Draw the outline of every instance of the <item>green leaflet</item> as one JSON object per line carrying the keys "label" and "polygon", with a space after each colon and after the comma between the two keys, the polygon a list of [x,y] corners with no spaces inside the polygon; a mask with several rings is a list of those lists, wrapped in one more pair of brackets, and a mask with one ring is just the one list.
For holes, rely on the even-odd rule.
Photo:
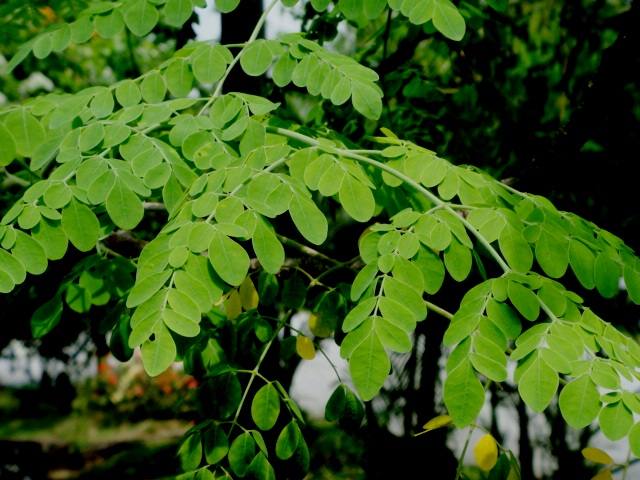
{"label": "green leaflet", "polygon": [[446,223],[442,222],[436,224],[431,231],[430,236],[430,242],[427,242],[429,246],[438,251],[443,251],[448,248],[451,243],[452,236],[451,231],[449,227]]}
{"label": "green leaflet", "polygon": [[141,347],[141,353],[144,367],[147,373],[151,376],[157,376],[168,368],[175,360],[177,351],[175,343],[168,329],[162,322],[158,322],[153,332],[154,336],[153,340],[149,339],[144,342]]}
{"label": "green leaflet", "polygon": [[160,292],[148,302],[144,304],[135,311],[131,319],[131,326],[132,330],[129,337],[127,346],[132,349],[141,345],[152,336],[157,324],[162,322],[162,310],[164,303],[164,292]]}
{"label": "green leaflet", "polygon": [[394,263],[395,259],[397,255],[390,253],[386,253],[379,257],[378,258],[378,266],[379,270],[383,273],[388,273],[392,270]]}
{"label": "green leaflet", "polygon": [[325,409],[325,414],[324,416],[326,421],[331,422],[335,421],[341,418],[347,406],[347,392],[348,388],[344,384],[340,383],[335,389],[327,402]]}
{"label": "green leaflet", "polygon": [[174,213],[174,209],[179,205],[183,192],[182,188],[178,180],[172,172],[162,189],[162,197],[168,211],[172,214]]}
{"label": "green leaflet", "polygon": [[178,455],[180,460],[180,464],[184,471],[189,471],[196,470],[199,466],[202,460],[203,448],[200,432],[196,432],[187,436],[182,442],[178,450]]}
{"label": "green leaflet", "polygon": [[215,0],[215,5],[218,10],[222,13],[228,13],[234,10],[239,5],[240,1],[241,0]]}
{"label": "green leaflet", "polygon": [[328,197],[335,195],[340,190],[344,180],[346,179],[347,175],[341,165],[333,161],[333,156],[330,161],[327,168],[322,170],[321,175],[317,183],[317,187],[321,195]]}
{"label": "green leaflet", "polygon": [[40,243],[31,236],[19,230],[15,230],[16,236],[15,243],[11,249],[11,253],[24,267],[27,272],[36,275],[46,272],[48,264],[46,252]]}
{"label": "green leaflet", "polygon": [[140,102],[141,98],[141,94],[139,88],[135,82],[131,80],[124,80],[118,84],[115,90],[115,94],[117,102],[123,107],[128,107],[136,105]]}
{"label": "green leaflet", "polygon": [[472,423],[476,418],[480,412],[484,403],[485,395],[482,385],[476,375],[471,363],[467,360],[462,362],[448,373],[445,379],[444,386],[444,402],[453,422],[458,428],[462,428]]}
{"label": "green leaflet", "polygon": [[240,58],[240,63],[244,71],[251,76],[258,76],[264,74],[271,64],[273,54],[270,49],[267,40],[261,39],[257,39],[246,47]]}
{"label": "green leaflet", "polygon": [[[80,135],[78,143],[78,147],[81,152],[87,152],[91,150],[99,144],[103,140],[105,132],[104,127],[102,123],[94,123],[82,129]],[[61,161],[59,155],[58,159],[59,163]]]}
{"label": "green leaflet", "polygon": [[568,374],[572,372],[572,364],[563,354],[551,349],[545,349],[540,350],[541,358],[551,367],[559,373]]}
{"label": "green leaflet", "polygon": [[[431,19],[435,10],[435,1],[430,1],[409,2],[403,2],[402,9],[402,13],[406,15],[408,14],[410,22],[417,25],[422,25]],[[408,3],[407,7],[405,7],[405,3]]]}
{"label": "green leaflet", "polygon": [[377,337],[384,346],[392,350],[403,353],[409,352],[412,347],[412,343],[408,335],[404,330],[385,318],[378,316],[374,318],[375,325],[374,326]]}
{"label": "green leaflet", "polygon": [[280,411],[280,396],[273,384],[269,383],[260,388],[253,398],[251,406],[251,412],[252,418],[257,426],[263,431],[270,430],[275,424],[278,418]]}
{"label": "green leaflet", "polygon": [[31,319],[31,331],[34,338],[41,338],[52,330],[60,321],[62,314],[63,307],[61,297],[58,295],[38,308],[34,313]]}
{"label": "green leaflet", "polygon": [[82,16],[75,21],[70,25],[72,37],[72,40],[76,43],[80,44],[85,42],[89,40],[94,33],[94,27],[91,16]]}
{"label": "green leaflet", "polygon": [[633,268],[628,265],[625,265],[623,275],[625,287],[632,301],[637,304],[640,304],[640,273]]}
{"label": "green leaflet", "polygon": [[447,270],[453,279],[457,281],[462,281],[468,277],[472,267],[472,256],[470,250],[465,246],[456,238],[452,238],[451,242],[448,247],[444,250],[444,264]]}
{"label": "green leaflet", "polygon": [[191,299],[195,302],[200,312],[209,312],[213,306],[213,298],[210,291],[205,286],[202,282],[192,275],[183,270],[180,270],[175,273],[174,279],[174,283],[178,291],[189,295]]}
{"label": "green leaflet", "polygon": [[32,228],[38,224],[41,218],[40,211],[36,206],[31,204],[26,204],[18,217],[18,226],[24,230],[28,230]]}
{"label": "green leaflet", "polygon": [[231,468],[237,475],[241,477],[245,476],[249,469],[251,462],[255,455],[256,443],[250,432],[244,432],[234,439],[229,450],[228,457]]}
{"label": "green leaflet", "polygon": [[460,183],[460,178],[457,172],[454,168],[448,168],[446,175],[442,181],[437,187],[438,195],[444,200],[451,200],[458,194]]}
{"label": "green leaflet", "polygon": [[168,0],[165,5],[163,11],[165,19],[168,24],[176,27],[180,27],[187,22],[193,13],[194,6],[192,0]]}
{"label": "green leaflet", "polygon": [[106,15],[98,15],[94,17],[95,28],[98,34],[103,38],[108,39],[113,37],[122,31],[125,24],[124,17],[120,9],[115,9]]}
{"label": "green leaflet", "polygon": [[597,361],[592,363],[592,370],[589,375],[596,385],[605,388],[614,390],[620,388],[620,379],[618,373],[609,365]]}
{"label": "green leaflet", "polygon": [[[393,276],[401,282],[410,286],[420,295],[424,292],[424,282],[422,273],[419,267],[414,261],[410,261],[405,257],[398,255],[394,255],[394,263],[392,269]],[[399,251],[404,248],[403,241],[408,235],[406,232],[401,238],[398,247]],[[410,256],[412,257],[416,254]]]}
{"label": "green leaflet", "polygon": [[618,284],[620,275],[619,268],[615,261],[602,251],[596,258],[594,265],[594,279],[596,288],[601,295],[606,298],[611,298],[619,292],[619,288]]}
{"label": "green leaflet", "polygon": [[363,4],[362,0],[340,0],[339,3],[340,10],[345,16],[347,18],[351,20],[355,20],[359,18],[363,13]]}
{"label": "green leaflet", "polygon": [[406,333],[410,333],[414,331],[416,327],[416,321],[411,311],[401,303],[390,298],[384,297],[380,297],[378,303],[378,307],[383,317],[388,321]]}
{"label": "green leaflet", "polygon": [[452,40],[459,41],[464,37],[466,27],[464,19],[452,2],[448,0],[434,0],[435,4],[435,7],[432,20],[434,25],[443,35]]}
{"label": "green leaflet", "polygon": [[355,348],[349,357],[350,374],[361,397],[365,401],[371,400],[379,391],[388,375],[390,370],[390,363],[389,358],[377,334],[372,330]]}
{"label": "green leaflet", "polygon": [[390,299],[402,304],[408,308],[416,321],[421,321],[426,318],[427,312],[425,303],[421,295],[414,289],[410,286],[405,284],[393,277],[386,277],[384,280],[384,295]]}
{"label": "green leaflet", "polygon": [[299,87],[306,87],[311,78],[312,75],[319,64],[320,60],[316,54],[306,54],[292,72],[292,80],[295,85]]}
{"label": "green leaflet", "polygon": [[487,304],[486,311],[487,317],[500,328],[507,338],[514,339],[520,335],[522,328],[520,320],[514,310],[506,304],[490,299]]}
{"label": "green leaflet", "polygon": [[506,380],[508,376],[506,367],[507,363],[507,358],[503,349],[499,347],[493,342],[491,338],[486,338],[480,335],[475,335],[472,340],[473,352],[470,357],[471,362],[475,369],[490,379],[497,382],[502,382]]}
{"label": "green leaflet", "polygon": [[640,457],[640,423],[636,423],[630,430],[628,435],[629,439],[630,448],[633,454]]}
{"label": "green leaflet", "polygon": [[4,282],[0,288],[3,293],[8,293],[13,290],[14,286],[20,284],[26,280],[26,270],[23,264],[14,256],[4,250],[0,250],[0,271],[4,276]]}
{"label": "green leaflet", "polygon": [[595,385],[587,374],[577,378],[564,386],[559,396],[559,405],[561,413],[566,422],[572,427],[578,429],[584,428],[591,424],[596,418],[600,411],[599,393]]}
{"label": "green leaflet", "polygon": [[370,189],[361,182],[350,175],[346,173],[340,187],[339,194],[340,202],[350,216],[360,222],[366,222],[373,216],[375,208],[375,199]]}
{"label": "green leaflet", "polygon": [[89,107],[94,117],[99,118],[103,118],[109,116],[113,112],[113,108],[115,104],[113,99],[113,95],[109,89],[106,88],[92,98]]}
{"label": "green leaflet", "polygon": [[499,214],[497,210],[492,208],[490,209],[480,208],[469,213],[468,220],[474,227],[476,227],[481,235],[489,242],[493,242],[497,240],[506,224],[505,216]]}
{"label": "green leaflet", "polygon": [[170,92],[177,98],[186,97],[192,89],[193,87],[194,76],[187,60],[182,58],[178,58],[173,60],[165,70],[164,74],[167,86]]}
{"label": "green leaflet", "polygon": [[207,44],[198,49],[195,55],[192,65],[193,74],[198,81],[204,84],[210,84],[216,82],[222,78],[227,67],[227,63],[224,57],[215,46]]}
{"label": "green leaflet", "polygon": [[364,82],[352,81],[351,88],[351,95],[353,104],[356,110],[369,119],[375,120],[380,117],[382,110],[382,101],[380,92],[370,84]]}
{"label": "green leaflet", "polygon": [[501,230],[498,240],[501,251],[510,267],[520,273],[527,273],[531,270],[533,263],[533,254],[529,245],[520,231],[517,230],[512,226],[508,224]]}
{"label": "green leaflet", "polygon": [[204,432],[204,452],[207,463],[214,465],[218,463],[225,458],[229,450],[229,439],[223,428],[217,425],[214,425]]}
{"label": "green leaflet", "polygon": [[143,303],[150,298],[164,285],[171,275],[173,271],[166,270],[148,276],[139,282],[136,282],[127,299],[127,303],[126,304],[128,308],[133,308]]}
{"label": "green leaflet", "polygon": [[289,203],[290,215],[296,226],[302,235],[309,241],[317,245],[322,244],[326,238],[328,230],[327,220],[321,210],[317,207],[313,201],[295,192]]}
{"label": "green leaflet", "polygon": [[[275,472],[272,466],[269,462],[266,456],[266,449],[260,449],[265,451],[259,452],[250,463],[248,473],[254,478],[261,480],[276,480]],[[258,432],[253,430],[252,434],[256,435]]]}
{"label": "green leaflet", "polygon": [[453,346],[467,338],[477,327],[482,317],[479,313],[473,313],[466,315],[462,315],[458,312],[454,316],[445,333],[443,340],[443,344],[449,347]]}
{"label": "green leaflet", "polygon": [[107,148],[112,147],[118,145],[127,140],[132,132],[128,126],[120,124],[114,124],[112,125],[107,125],[105,128],[105,135],[103,141],[103,147]]}
{"label": "green leaflet", "polygon": [[508,295],[510,300],[516,309],[529,321],[534,321],[538,318],[540,310],[540,304],[535,294],[529,289],[517,282],[513,281],[509,281],[508,288]]}
{"label": "green leaflet", "polygon": [[311,0],[311,4],[316,11],[318,12],[322,12],[327,9],[329,4],[330,4],[330,0]]}
{"label": "green leaflet", "polygon": [[[32,157],[39,145],[45,141],[46,137],[45,131],[41,123],[25,109],[21,108],[13,111],[6,118],[4,123],[6,130],[10,133],[14,143],[16,152],[20,155],[26,157]],[[9,143],[9,147],[8,154],[11,154],[13,144]]]}
{"label": "green leaflet", "polygon": [[234,286],[239,286],[243,281],[247,274],[250,264],[250,259],[244,248],[224,234],[216,231],[210,243],[208,249],[209,259],[216,273],[226,282]]}
{"label": "green leaflet", "polygon": [[228,373],[211,378],[209,386],[213,394],[213,404],[216,411],[221,419],[226,419],[235,413],[241,401],[242,395],[242,387],[236,375]]}
{"label": "green leaflet", "polygon": [[438,292],[444,281],[445,275],[445,268],[438,254],[428,248],[420,247],[416,256],[412,261],[420,270],[423,277],[425,293],[434,294]]}
{"label": "green leaflet", "polygon": [[278,458],[285,460],[291,458],[297,449],[302,435],[296,421],[292,420],[283,428],[276,441],[275,451]]}
{"label": "green leaflet", "polygon": [[368,19],[373,20],[379,17],[382,12],[383,12],[387,5],[387,0],[364,0],[364,14]]}
{"label": "green leaflet", "polygon": [[272,230],[263,219],[257,219],[255,229],[252,238],[252,244],[257,257],[261,264],[267,272],[277,274],[285,260],[285,253],[282,245]]}
{"label": "green leaflet", "polygon": [[156,8],[150,4],[147,0],[135,0],[129,4],[124,13],[124,20],[127,27],[133,33],[138,36],[142,36],[146,35],[154,28],[157,23],[159,18],[159,14]]}
{"label": "green leaflet", "polygon": [[139,224],[144,215],[144,210],[139,198],[122,179],[120,176],[116,176],[114,185],[106,199],[106,207],[110,217],[117,226],[125,230],[132,230]]}
{"label": "green leaflet", "polygon": [[0,144],[4,146],[0,151],[0,167],[7,166],[11,164],[16,155],[17,151],[16,144],[12,135],[10,131],[0,122]]}
{"label": "green leaflet", "polygon": [[549,282],[542,285],[542,286],[537,293],[538,297],[553,313],[556,317],[563,317],[568,307],[567,297],[565,295],[565,291],[561,290],[562,287],[554,283]]}
{"label": "green leaflet", "polygon": [[181,336],[186,337],[196,337],[200,331],[199,324],[194,322],[186,316],[176,311],[168,308],[162,311],[162,319],[167,328]]}
{"label": "green leaflet", "polygon": [[287,85],[291,82],[293,72],[298,64],[297,60],[288,53],[285,53],[277,60],[274,66],[272,75],[274,83],[279,87],[283,87]]}
{"label": "green leaflet", "polygon": [[80,95],[78,96],[70,96],[66,97],[58,104],[56,109],[51,114],[49,118],[49,128],[54,129],[65,125],[70,126],[70,124],[74,118],[82,113],[86,107],[91,97],[87,95]]}
{"label": "green leaflet", "polygon": [[163,76],[156,72],[151,72],[143,78],[140,87],[141,94],[144,100],[150,103],[158,103],[164,100],[166,93],[166,85]]}
{"label": "green leaflet", "polygon": [[350,311],[343,321],[342,330],[347,333],[356,328],[368,318],[373,310],[377,303],[376,297],[370,297],[359,304]]}
{"label": "green leaflet", "polygon": [[536,412],[541,412],[548,406],[551,400],[555,395],[558,387],[559,381],[557,373],[541,358],[537,357],[522,375],[519,381],[518,390],[522,398],[529,407]]}
{"label": "green leaflet", "polygon": [[553,278],[560,278],[565,274],[569,261],[568,243],[561,240],[551,233],[548,233],[546,229],[543,229],[536,243],[535,250],[536,259],[544,272],[549,276]]}
{"label": "green leaflet", "polygon": [[67,286],[65,293],[65,302],[69,307],[72,310],[78,313],[87,313],[91,306],[91,292],[75,283],[72,283]]}

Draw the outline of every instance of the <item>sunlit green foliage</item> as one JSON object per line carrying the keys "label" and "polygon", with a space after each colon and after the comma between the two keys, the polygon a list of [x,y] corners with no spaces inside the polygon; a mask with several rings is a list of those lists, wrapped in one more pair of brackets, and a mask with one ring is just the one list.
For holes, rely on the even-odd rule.
{"label": "sunlit green foliage", "polygon": [[[274,478],[283,461],[301,476],[310,466],[304,432],[305,418],[278,379],[262,372],[272,356],[313,358],[320,338],[333,338],[350,367],[355,393],[341,379],[326,408],[326,419],[359,426],[364,413],[362,402],[373,400],[389,377],[391,352],[407,353],[413,348],[412,335],[420,321],[451,321],[442,342],[449,349],[443,401],[455,427],[471,426],[481,411],[489,383],[514,382],[522,399],[534,412],[544,411],[557,396],[563,420],[576,429],[598,421],[605,436],[613,441],[629,436],[633,453],[640,454],[635,413],[640,414],[640,399],[624,383],[639,378],[640,347],[589,308],[581,296],[561,283],[573,274],[583,288],[611,299],[623,278],[632,301],[640,304],[640,261],[621,239],[578,216],[558,209],[546,198],[518,191],[474,167],[454,165],[376,121],[395,116],[393,108],[386,110],[377,72],[301,33],[289,33],[268,41],[257,36],[274,1],[239,52],[211,42],[193,42],[156,62],[145,60],[143,70],[68,92],[58,91],[9,104],[0,112],[0,167],[21,188],[3,210],[0,231],[0,292],[9,295],[73,251],[82,257],[40,303],[30,322],[33,336],[40,339],[64,321],[65,310],[94,315],[98,307],[109,307],[104,318],[92,318],[103,332],[111,332],[111,349],[123,361],[139,346],[147,374],[159,375],[175,361],[184,361],[186,371],[201,379],[202,421],[187,433],[179,451],[185,478],[245,477]],[[50,19],[51,24],[23,43],[5,67],[5,75],[33,57],[63,56],[81,44],[149,35],[159,22],[176,27],[184,24],[201,1],[126,0],[118,3],[100,2]],[[268,74],[276,87],[294,86],[359,116],[375,132],[374,149],[359,149],[348,136],[320,125],[300,127],[276,101],[242,92],[223,93],[224,80],[234,66],[252,77]],[[339,1],[334,7],[361,29],[391,11],[428,32],[457,42],[465,36],[465,18],[449,0]],[[344,258],[341,248],[323,249],[343,219],[361,224],[357,259]],[[437,306],[445,279],[466,285],[457,310],[449,313]],[[139,255],[122,255],[110,240],[126,231],[139,232],[147,241]],[[311,340],[290,325],[294,312],[312,309]],[[309,267],[290,261],[288,253],[297,249],[320,264]],[[239,2],[221,0],[215,3],[222,12],[234,10]],[[149,212],[159,205],[167,212],[148,223]],[[312,8],[322,13],[330,3],[311,0]],[[506,2],[488,2],[500,12]],[[405,96],[417,91],[408,83]]]}

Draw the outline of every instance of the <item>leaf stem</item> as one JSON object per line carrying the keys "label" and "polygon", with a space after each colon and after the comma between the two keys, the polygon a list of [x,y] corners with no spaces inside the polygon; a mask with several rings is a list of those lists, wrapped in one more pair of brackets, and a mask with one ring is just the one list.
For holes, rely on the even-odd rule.
{"label": "leaf stem", "polygon": [[329,257],[322,253],[298,242],[282,235],[276,234],[278,238],[283,245],[291,247],[313,258],[320,259],[335,266],[342,266],[341,262]]}
{"label": "leaf stem", "polygon": [[230,427],[229,434],[230,435],[235,425],[239,425],[238,420],[244,404],[246,400],[254,380],[258,376],[264,379],[264,377],[259,373],[259,369],[275,339],[277,338],[279,332],[285,324],[285,319],[291,316],[291,311],[288,311],[287,314],[273,334],[271,339],[266,344],[258,360],[255,368],[251,371],[251,375],[239,404],[235,413],[232,426]]}
{"label": "leaf stem", "polygon": [[456,471],[456,475],[455,480],[461,480],[462,476],[463,461],[472,436],[473,431],[475,427],[475,424],[470,425],[468,435],[464,445],[462,453],[459,459],[458,464]]}
{"label": "leaf stem", "polygon": [[5,167],[1,167],[0,172],[6,174],[6,179],[2,186],[6,188],[12,185],[17,185],[21,187],[27,187],[32,184],[28,181],[23,179],[7,171]]}
{"label": "leaf stem", "polygon": [[[455,214],[455,209],[417,182],[404,174],[386,164],[370,158],[354,153],[350,150],[346,149],[336,149],[336,152],[343,157],[351,159],[374,167],[390,174],[401,180],[410,187],[425,196],[437,206],[450,212]],[[504,272],[509,273],[511,269],[501,256],[485,238],[463,217],[459,216],[462,223],[476,238],[486,249],[499,265]],[[287,137],[298,140],[312,146],[320,146],[317,140],[302,134],[287,129],[275,127],[268,127],[268,129]]]}
{"label": "leaf stem", "polygon": [[453,314],[438,306],[429,301],[425,301],[427,308],[432,311],[444,317],[450,321],[452,320],[453,316]]}

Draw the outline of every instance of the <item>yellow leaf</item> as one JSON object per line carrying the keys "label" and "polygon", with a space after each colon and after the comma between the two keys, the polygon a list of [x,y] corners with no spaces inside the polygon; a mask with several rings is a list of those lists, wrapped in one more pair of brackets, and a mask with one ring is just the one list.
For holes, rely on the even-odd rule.
{"label": "yellow leaf", "polygon": [[38,10],[48,21],[53,22],[57,20],[57,16],[55,12],[52,8],[48,6],[43,6],[45,7],[39,7]]}
{"label": "yellow leaf", "polygon": [[479,468],[485,471],[489,471],[496,465],[498,457],[498,451],[497,444],[492,435],[487,433],[477,443],[474,450],[474,455]]}
{"label": "yellow leaf", "polygon": [[299,334],[296,338],[296,350],[299,356],[304,359],[309,360],[314,359],[316,354],[314,346],[311,340],[307,337]]}
{"label": "yellow leaf", "polygon": [[321,310],[320,312],[316,313],[311,313],[309,319],[309,327],[312,333],[317,337],[325,338],[330,336],[333,332],[335,328],[335,325],[332,326],[330,322],[325,321],[326,314],[327,312]]}
{"label": "yellow leaf", "polygon": [[225,308],[227,319],[233,320],[239,316],[242,312],[242,305],[240,296],[237,290],[233,290],[229,295],[225,303]]}
{"label": "yellow leaf", "polygon": [[608,464],[613,463],[613,459],[605,452],[599,448],[591,447],[587,447],[582,450],[582,454],[584,458],[593,462],[603,464]]}
{"label": "yellow leaf", "polygon": [[425,424],[422,426],[425,432],[447,426],[452,426],[453,424],[449,415],[443,414],[445,415],[440,415],[431,419]]}
{"label": "yellow leaf", "polygon": [[257,308],[259,303],[259,297],[256,289],[252,281],[248,275],[240,286],[239,292],[242,308],[247,311]]}
{"label": "yellow leaf", "polygon": [[613,480],[613,478],[610,467],[601,471],[593,477],[592,476],[592,480]]}

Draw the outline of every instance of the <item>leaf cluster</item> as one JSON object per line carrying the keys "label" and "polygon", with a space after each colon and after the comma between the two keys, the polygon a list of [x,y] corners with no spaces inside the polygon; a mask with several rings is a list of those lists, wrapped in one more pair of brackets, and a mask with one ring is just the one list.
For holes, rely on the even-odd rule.
{"label": "leaf cluster", "polygon": [[[294,86],[337,107],[352,108],[371,123],[382,117],[384,94],[375,71],[296,32],[268,41],[257,36],[273,2],[237,55],[226,45],[193,41],[151,70],[108,86],[94,86],[72,94],[48,94],[0,109],[0,168],[24,186],[0,219],[0,293],[10,295],[32,275],[41,275],[72,248],[85,254],[31,318],[32,335],[40,339],[62,322],[66,309],[89,316],[104,306],[112,312],[98,321],[118,358],[125,360],[139,347],[147,374],[157,376],[177,360],[199,379],[202,421],[187,433],[179,451],[186,478],[246,477],[275,478],[277,469],[309,470],[309,452],[302,432],[306,421],[276,375],[295,358],[312,360],[325,338],[338,344],[357,394],[341,378],[326,407],[326,419],[354,429],[363,421],[363,402],[375,399],[390,375],[392,354],[412,352],[419,322],[449,320],[442,344],[448,349],[443,402],[455,427],[470,426],[480,413],[489,383],[512,383],[525,403],[536,413],[545,410],[556,396],[563,419],[576,429],[598,421],[605,436],[614,441],[628,436],[633,454],[640,455],[640,431],[633,414],[640,414],[640,398],[627,385],[639,377],[640,346],[598,315],[562,282],[575,278],[581,289],[609,299],[617,295],[622,278],[631,301],[640,305],[640,260],[621,239],[574,214],[559,210],[548,199],[516,190],[474,167],[458,166],[382,127],[372,150],[359,148],[338,132],[303,127],[285,119],[282,106],[268,98],[240,92],[221,93],[231,68],[241,68],[249,77],[266,75],[279,89]],[[125,30],[140,37],[149,34],[160,20],[177,27],[185,23],[200,2],[128,0],[93,4],[69,21],[61,21],[22,45],[7,66],[10,71],[31,54],[40,59],[97,35],[110,40]],[[356,26],[391,12],[455,41],[464,38],[465,20],[449,0],[362,1],[340,0],[336,5],[312,0],[315,11],[334,9]],[[323,252],[343,220],[361,225],[357,259],[340,259],[340,247]],[[108,237],[126,232],[143,232],[149,239],[138,257],[128,258],[109,246]],[[451,281],[465,290],[451,314],[438,305]],[[307,328],[294,328],[293,315],[303,309],[310,313]],[[215,5],[224,12],[237,8],[239,2],[218,0]],[[157,205],[166,213],[148,222]],[[502,2],[489,2],[497,11],[505,8]]]}

